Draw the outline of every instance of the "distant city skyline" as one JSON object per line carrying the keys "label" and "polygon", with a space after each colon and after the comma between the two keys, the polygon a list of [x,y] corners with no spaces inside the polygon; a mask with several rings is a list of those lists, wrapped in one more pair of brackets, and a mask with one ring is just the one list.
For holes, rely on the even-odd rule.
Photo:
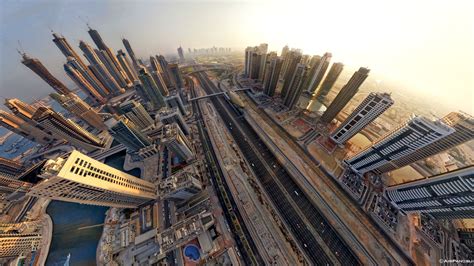
{"label": "distant city skyline", "polygon": [[332,62],[342,62],[349,67],[355,68],[362,66],[368,67],[376,78],[400,84],[400,88],[386,88],[387,91],[416,92],[428,101],[443,102],[447,109],[460,110],[473,114],[474,56],[472,49],[474,45],[472,14],[474,7],[470,1],[442,2],[419,1],[413,2],[403,1],[389,4],[369,0],[355,3],[349,2],[335,4],[294,1],[290,4],[268,1],[246,2],[166,1],[150,2],[82,1],[7,1],[0,4],[1,29],[0,56],[0,95],[5,98],[17,97],[26,101],[45,96],[52,91],[47,85],[21,64],[21,56],[16,53],[19,39],[24,50],[33,57],[39,58],[53,74],[71,88],[75,87],[63,70],[64,58],[52,41],[51,30],[64,35],[81,55],[78,45],[80,40],[93,44],[87,33],[86,21],[103,36],[114,50],[124,49],[120,38],[127,37],[139,58],[148,58],[151,54],[178,55],[176,49],[181,45],[186,53],[188,48],[219,47],[230,47],[241,50],[255,43],[269,43],[269,51],[280,51],[284,45],[302,49],[304,54],[321,55],[330,51],[333,55]]}

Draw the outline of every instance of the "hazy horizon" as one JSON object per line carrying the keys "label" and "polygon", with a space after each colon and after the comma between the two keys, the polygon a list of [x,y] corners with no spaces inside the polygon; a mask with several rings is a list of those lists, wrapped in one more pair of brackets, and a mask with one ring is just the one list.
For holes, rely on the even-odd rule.
{"label": "hazy horizon", "polygon": [[176,48],[181,44],[183,48],[230,47],[238,50],[264,42],[269,43],[269,49],[279,53],[284,45],[302,49],[305,54],[322,54],[327,51],[333,54],[332,62],[342,62],[350,67],[364,66],[370,68],[374,76],[400,85],[400,92],[409,91],[436,103],[443,102],[447,109],[464,111],[473,114],[474,62],[474,23],[472,19],[474,3],[467,1],[446,2],[436,1],[399,1],[392,3],[383,3],[376,1],[347,1],[335,3],[320,3],[293,1],[289,3],[270,1],[245,2],[166,1],[5,1],[0,3],[1,29],[0,56],[0,96],[20,98],[29,101],[53,91],[50,87],[20,62],[20,57],[16,51],[19,39],[25,51],[33,57],[39,58],[52,73],[67,85],[73,84],[63,71],[64,57],[52,41],[51,30],[64,35],[78,53],[82,54],[77,46],[80,39],[93,44],[87,33],[86,19],[92,28],[97,29],[105,41],[113,50],[122,49],[121,37],[127,38],[138,56],[144,58],[156,54],[176,54]]}

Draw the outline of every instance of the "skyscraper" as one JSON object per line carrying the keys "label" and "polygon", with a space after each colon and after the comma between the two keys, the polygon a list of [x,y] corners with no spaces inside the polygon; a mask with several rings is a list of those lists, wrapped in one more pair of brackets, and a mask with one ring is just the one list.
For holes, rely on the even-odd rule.
{"label": "skyscraper", "polygon": [[329,71],[319,89],[316,93],[315,97],[318,101],[322,103],[325,99],[331,89],[342,71],[344,66],[342,63],[334,63],[331,67]]}
{"label": "skyscraper", "polygon": [[288,45],[286,45],[282,48],[281,55],[280,53],[281,58],[284,58],[286,56],[290,49],[289,49]]}
{"label": "skyscraper", "polygon": [[268,48],[268,44],[263,43],[258,46],[252,47],[248,47],[245,51],[245,65],[244,72],[247,77],[253,79],[258,79],[263,80],[264,76],[265,67],[266,55]]}
{"label": "skyscraper", "polygon": [[286,94],[282,95],[283,100],[283,104],[290,109],[292,109],[298,101],[300,96],[303,91],[303,85],[307,70],[306,65],[302,64],[298,64],[294,72],[293,70],[293,75],[284,82],[288,84]]}
{"label": "skyscraper", "polygon": [[128,151],[135,152],[152,144],[150,140],[142,133],[140,131],[135,124],[134,125],[131,121],[124,117],[117,118],[112,118],[106,121],[106,124],[112,137],[127,147]]}
{"label": "skyscraper", "polygon": [[305,81],[304,85],[304,89],[308,94],[312,95],[318,87],[329,65],[330,60],[333,54],[329,53],[325,53],[318,63],[311,67],[308,73],[308,75]]}
{"label": "skyscraper", "polygon": [[33,106],[22,101],[16,98],[9,98],[11,99],[6,98],[4,103],[6,107],[10,110],[18,117],[26,121],[31,120],[32,116],[36,112],[37,108],[33,107]]}
{"label": "skyscraper", "polygon": [[196,176],[189,172],[185,171],[181,171],[176,174],[170,177],[165,179],[159,183],[158,188],[159,195],[160,199],[165,200],[169,200],[184,201],[188,200],[202,190],[202,184]]}
{"label": "skyscraper", "polygon": [[39,107],[31,119],[38,123],[40,127],[44,129],[48,133],[52,135],[57,138],[63,139],[67,141],[72,145],[78,148],[83,149],[90,152],[94,150],[103,148],[103,144],[101,140],[81,127],[71,120],[65,118],[60,114],[47,107]]}
{"label": "skyscraper", "polygon": [[47,144],[52,142],[56,139],[53,136],[37,128],[31,124],[12,114],[4,111],[5,110],[0,110],[0,125],[13,132],[32,141],[36,142],[40,144]]}
{"label": "skyscraper", "polygon": [[66,110],[88,124],[96,129],[102,130],[106,130],[106,127],[101,116],[90,106],[74,93],[71,93],[67,95],[63,95],[55,93],[51,93],[50,97],[55,100]]}
{"label": "skyscraper", "polygon": [[56,33],[53,33],[53,41],[63,54],[66,58],[71,57],[75,59],[81,66],[83,69],[88,70],[87,66],[77,53],[76,53],[72,47],[64,37]]}
{"label": "skyscraper", "polygon": [[351,138],[366,126],[373,121],[393,104],[395,102],[391,99],[391,95],[386,93],[370,93],[354,111],[350,115],[346,120],[342,122],[340,126],[331,134],[331,139],[337,143],[342,144]]}
{"label": "skyscraper", "polygon": [[190,131],[190,130],[185,121],[183,117],[179,111],[178,108],[174,107],[176,108],[164,108],[159,111],[158,116],[158,117],[162,123],[166,125],[170,124],[177,123],[181,130],[185,135],[189,135]]}
{"label": "skyscraper", "polygon": [[42,180],[33,186],[28,195],[32,196],[85,204],[124,208],[135,208],[142,204],[155,199],[157,197],[155,187],[152,183],[128,174],[124,172],[93,159],[75,150],[65,158],[59,157],[55,159],[48,160],[43,167],[40,176]]}
{"label": "skyscraper", "polygon": [[187,112],[179,94],[175,91],[173,93],[165,98],[165,102],[166,102],[168,107],[171,108],[178,108],[182,116],[186,116],[187,114]]}
{"label": "skyscraper", "polygon": [[179,89],[184,88],[184,83],[178,64],[168,64],[171,76],[174,80],[175,85],[176,83],[176,88]]}
{"label": "skyscraper", "polygon": [[337,115],[347,104],[357,92],[358,92],[359,88],[368,76],[369,69],[361,67],[358,71],[356,71],[347,83],[341,90],[336,97],[328,107],[324,114],[322,116],[320,120],[329,124]]}
{"label": "skyscraper", "polygon": [[122,39],[123,44],[127,51],[132,61],[133,66],[136,71],[138,71],[140,68],[137,59],[133,50],[128,40],[124,38],[125,39]]}
{"label": "skyscraper", "polygon": [[157,110],[165,106],[164,98],[154,80],[152,76],[147,72],[145,68],[141,68],[139,72],[139,77],[143,85],[143,89],[145,96],[146,94],[147,100],[151,103],[153,110]]}
{"label": "skyscraper", "polygon": [[[116,66],[115,62],[112,60],[116,59],[118,64],[118,62],[114,54],[114,59],[109,58],[111,57],[110,56],[107,52],[103,50],[99,50],[95,49],[95,52],[107,69],[108,71],[114,78],[121,88],[126,88],[130,86],[131,86],[130,81],[126,75],[126,74],[121,72]],[[121,65],[119,64],[119,65],[121,69]]]}
{"label": "skyscraper", "polygon": [[282,66],[282,70],[279,75],[283,75],[284,82],[283,85],[281,92],[281,97],[284,98],[286,94],[287,95],[289,87],[291,83],[291,81],[297,66],[301,60],[302,54],[297,51],[290,51],[286,56]]}
{"label": "skyscraper", "polygon": [[79,46],[82,51],[83,51],[84,55],[91,64],[89,67],[94,74],[100,81],[108,90],[109,92],[117,94],[118,93],[123,93],[124,91],[113,77],[108,71],[103,63],[97,55],[92,47],[81,40]]}
{"label": "skyscraper", "polygon": [[183,49],[181,46],[177,48],[177,50],[179,57],[179,61],[182,63],[185,61]]}
{"label": "skyscraper", "polygon": [[444,137],[453,133],[454,129],[448,126],[441,121],[432,121],[423,117],[415,116],[408,121],[402,124],[387,134],[372,146],[365,149],[344,161],[355,171],[363,174],[369,171],[373,171],[377,173],[381,173],[386,172],[385,167],[391,165],[397,160],[402,160],[412,154],[417,150],[437,141]]}
{"label": "skyscraper", "polygon": [[0,157],[0,176],[12,178],[14,178],[21,174],[24,169],[24,166],[20,162],[5,158],[4,157]]}
{"label": "skyscraper", "polygon": [[474,166],[467,167],[423,179],[388,187],[385,192],[388,198],[392,201],[405,213],[420,212],[427,213],[435,218],[442,219],[463,219],[474,218]]}
{"label": "skyscraper", "polygon": [[[259,81],[263,81],[264,77],[265,70],[266,64],[266,60],[268,49],[268,44],[264,43],[263,43],[259,45],[258,50],[259,54],[261,55],[260,57],[260,61],[258,73],[258,77],[257,77]],[[275,55],[276,57],[276,52]]]}
{"label": "skyscraper", "polygon": [[165,125],[163,128],[161,141],[167,148],[181,159],[185,161],[193,160],[194,156],[191,143],[181,130],[177,123],[172,123],[174,124]]}
{"label": "skyscraper", "polygon": [[151,56],[150,58],[151,68],[151,74],[153,77],[162,95],[165,96],[169,94],[168,88],[162,76],[163,71],[162,71],[161,67],[157,61],[155,57]]}
{"label": "skyscraper", "polygon": [[[41,244],[42,235],[41,234],[41,228],[37,222],[21,222],[23,223],[0,224],[0,258],[16,257],[17,256],[29,254],[32,252],[36,251],[40,248]],[[32,224],[36,223],[36,225]]]}
{"label": "skyscraper", "polygon": [[447,150],[474,139],[474,118],[468,114],[457,112],[452,112],[441,119],[443,123],[451,127],[456,131],[435,142],[429,144],[424,147],[418,149],[410,155],[393,161],[391,164],[380,167],[380,171],[387,172],[405,166]]}
{"label": "skyscraper", "polygon": [[93,87],[81,73],[76,69],[75,69],[73,65],[67,63],[67,64],[64,65],[64,69],[66,73],[74,82],[85,94],[89,96],[90,99],[96,103],[101,104],[102,104],[106,103],[106,99],[93,88]]}
{"label": "skyscraper", "polygon": [[58,93],[65,94],[69,93],[70,91],[62,82],[55,78],[39,60],[35,58],[31,58],[23,52],[22,57],[22,63],[29,68],[34,72],[42,79],[51,86],[54,90],[58,92]]}
{"label": "skyscraper", "polygon": [[154,124],[154,120],[152,118],[145,109],[140,103],[134,100],[128,100],[130,101],[123,102],[119,107],[122,114],[124,115],[138,127],[142,129],[148,128]]}
{"label": "skyscraper", "polygon": [[264,80],[263,84],[265,92],[268,96],[274,96],[277,84],[278,84],[281,69],[283,61],[280,58],[272,56],[267,56],[267,65],[266,67]]}
{"label": "skyscraper", "polygon": [[102,53],[106,61],[110,61],[109,63],[111,64],[110,68],[111,74],[117,76],[116,80],[120,84],[123,79],[124,84],[123,88],[127,87],[132,85],[132,83],[128,78],[111,49],[107,46],[97,31],[91,28],[90,27],[88,32],[91,37],[98,48]]}
{"label": "skyscraper", "polygon": [[155,57],[160,65],[163,72],[161,73],[167,87],[170,88],[170,87],[177,88],[177,87],[176,83],[172,77],[171,71],[169,67],[168,63],[164,57],[165,56],[160,55],[156,55]]}

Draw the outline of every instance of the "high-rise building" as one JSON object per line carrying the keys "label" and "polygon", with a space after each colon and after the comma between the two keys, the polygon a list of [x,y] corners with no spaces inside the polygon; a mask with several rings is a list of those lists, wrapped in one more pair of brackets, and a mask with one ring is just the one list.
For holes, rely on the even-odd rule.
{"label": "high-rise building", "polygon": [[33,186],[28,193],[29,196],[41,197],[57,200],[86,204],[123,208],[135,208],[142,204],[157,198],[155,187],[152,183],[128,174],[124,172],[93,159],[75,150],[65,158],[59,157],[55,159],[48,160],[43,167],[39,177],[43,179]]}
{"label": "high-rise building", "polygon": [[304,85],[304,89],[308,94],[312,95],[319,86],[320,83],[324,76],[329,65],[330,60],[333,54],[329,53],[325,53],[321,58],[318,63],[312,66],[308,72],[308,75],[305,81]]}
{"label": "high-rise building", "polygon": [[452,112],[441,119],[441,121],[456,130],[451,134],[435,142],[429,144],[424,147],[418,149],[410,155],[393,161],[391,164],[380,167],[380,171],[387,172],[405,166],[447,150],[474,139],[474,118],[468,114],[457,112]]}
{"label": "high-rise building", "polygon": [[81,127],[71,120],[65,118],[60,114],[47,107],[39,107],[32,118],[44,131],[52,135],[56,138],[67,140],[72,145],[76,147],[90,152],[94,150],[103,148],[103,144],[101,140]]}
{"label": "high-rise building", "polygon": [[20,100],[16,98],[7,98],[4,103],[7,108],[12,111],[12,113],[16,115],[18,117],[26,121],[30,121],[32,117],[35,112],[36,112],[37,108]]}
{"label": "high-rise building", "polygon": [[146,96],[147,100],[151,103],[153,109],[156,110],[166,106],[163,95],[162,96],[161,92],[155,82],[153,77],[147,71],[145,68],[141,68],[139,72],[139,77],[143,85],[143,91]]}
{"label": "high-rise building", "polygon": [[102,104],[106,103],[106,99],[98,92],[92,86],[81,73],[70,64],[66,63],[68,64],[64,64],[64,69],[66,73],[82,91],[88,95],[90,99],[94,101],[95,103]]}
{"label": "high-rise building", "polygon": [[174,78],[172,78],[171,70],[170,69],[168,63],[164,57],[165,56],[159,55],[157,55],[155,56],[159,63],[161,67],[162,72],[162,76],[164,80],[167,87],[170,88],[170,87],[177,88],[177,86],[174,80]]}
{"label": "high-rise building", "polygon": [[135,152],[152,144],[150,140],[142,133],[133,122],[124,117],[117,118],[112,118],[106,121],[106,124],[109,129],[109,132],[112,136],[116,140],[126,146],[129,151]]}
{"label": "high-rise building", "polygon": [[74,93],[66,94],[68,95],[64,95],[53,93],[49,96],[56,101],[66,110],[91,126],[97,129],[102,130],[106,130],[106,127],[101,116],[100,116],[96,110],[95,110]]}
{"label": "high-rise building", "polygon": [[282,94],[283,104],[290,109],[292,109],[298,101],[300,96],[303,91],[304,80],[306,76],[307,67],[303,64],[298,64],[294,72],[293,70],[293,75],[286,80],[285,81],[288,85],[286,92],[286,94]]}
{"label": "high-rise building", "polygon": [[351,138],[366,126],[373,121],[393,104],[395,102],[391,99],[391,95],[387,93],[370,93],[354,111],[350,115],[346,120],[342,122],[340,126],[332,133],[330,138],[334,141],[339,144],[343,144]]}
{"label": "high-rise building", "polygon": [[[82,76],[81,78],[85,79],[88,84],[79,86],[83,91],[85,88],[89,88],[91,87],[95,90],[88,91],[84,91],[87,95],[93,98],[96,98],[98,93],[103,98],[107,97],[111,92],[105,87],[88,67],[83,68],[82,64],[73,57],[68,57],[66,64],[70,67],[65,67],[65,69],[71,68],[78,72]],[[68,72],[68,70],[65,71]]]}
{"label": "high-rise building", "polygon": [[0,258],[5,258],[31,254],[32,252],[36,251],[40,248],[42,236],[40,223],[36,222],[21,222],[23,223],[0,224]]}
{"label": "high-rise building", "polygon": [[319,89],[316,93],[315,97],[318,101],[322,103],[325,99],[332,88],[343,69],[344,65],[341,63],[334,63],[331,67],[329,71]]}
{"label": "high-rise building", "polygon": [[124,115],[138,127],[141,129],[144,129],[149,127],[153,125],[154,121],[142,105],[138,102],[134,100],[130,100],[120,104],[119,108],[122,114]]}
{"label": "high-rise building", "polygon": [[42,79],[47,83],[56,91],[59,93],[66,94],[70,92],[70,90],[60,81],[51,74],[48,70],[38,59],[29,57],[29,56],[24,53],[22,55],[22,63],[34,72]]}
{"label": "high-rise building", "polygon": [[169,200],[184,201],[188,200],[202,190],[202,184],[196,176],[192,173],[185,171],[181,171],[176,174],[170,177],[165,179],[159,183],[158,187],[158,191],[160,199],[165,200]]}
{"label": "high-rise building", "polygon": [[33,123],[27,122],[13,114],[3,111],[5,110],[0,110],[0,125],[13,132],[14,133],[40,144],[47,144],[53,142],[56,138],[46,132],[41,130],[33,125]]}
{"label": "high-rise building", "polygon": [[282,58],[284,58],[290,50],[288,46],[289,45],[285,45],[282,49],[280,56]]}
{"label": "high-rise building", "polygon": [[350,79],[344,86],[338,94],[321,117],[321,121],[328,123],[330,123],[337,115],[347,104],[358,91],[360,87],[367,77],[368,77],[369,69],[361,67],[358,71],[356,71]]}
{"label": "high-rise building", "polygon": [[53,41],[63,54],[66,58],[71,57],[75,59],[81,66],[83,69],[88,70],[88,67],[76,52],[65,38],[56,33],[53,33]]}
{"label": "high-rise building", "polygon": [[157,86],[160,91],[160,92],[163,96],[167,96],[169,93],[168,89],[160,72],[154,71],[152,71],[151,74],[153,78],[154,79]]}
{"label": "high-rise building", "polygon": [[268,44],[263,43],[258,46],[252,47],[248,47],[245,51],[245,59],[244,72],[245,76],[252,79],[256,79],[263,80],[264,76],[266,56],[268,48]]}
{"label": "high-rise building", "polygon": [[388,198],[392,201],[405,213],[420,212],[429,214],[435,218],[442,219],[463,219],[474,218],[474,166],[467,167],[423,179],[388,187],[385,192]]}
{"label": "high-rise building", "polygon": [[176,88],[179,89],[184,88],[184,83],[178,64],[168,64],[168,67],[170,71],[171,76],[174,80],[175,85],[176,83]]}
{"label": "high-rise building", "polygon": [[125,53],[121,49],[117,51],[117,58],[120,64],[126,73],[128,77],[132,82],[138,80],[138,77],[134,67],[132,66]]}
{"label": "high-rise building", "polygon": [[432,121],[423,117],[415,116],[388,133],[372,146],[365,149],[344,161],[355,171],[363,174],[370,171],[378,173],[386,172],[385,167],[391,165],[397,160],[402,160],[412,154],[417,150],[437,141],[444,137],[453,133],[454,129],[448,126],[441,121]]}
{"label": "high-rise building", "polygon": [[125,81],[124,82],[125,87],[131,86],[132,83],[128,78],[117,59],[112,51],[105,43],[98,32],[95,30],[91,28],[90,27],[88,32],[90,36],[93,40],[99,50],[104,52],[108,55],[107,56],[103,54],[106,59],[114,66],[112,67],[111,65],[111,72],[114,76],[114,71],[116,76],[121,76],[117,82],[121,83],[121,80]]}
{"label": "high-rise building", "polygon": [[124,38],[125,39],[122,39],[123,44],[126,49],[128,54],[130,57],[131,58],[134,69],[137,71],[141,68],[140,67],[134,52],[128,40]]}
{"label": "high-rise building", "polygon": [[177,51],[179,56],[179,60],[181,63],[185,61],[183,48],[181,46],[177,48]]}
{"label": "high-rise building", "polygon": [[181,159],[185,161],[189,161],[194,158],[194,154],[192,150],[192,146],[191,143],[181,130],[177,123],[172,123],[174,124],[165,125],[163,128],[161,141],[167,148]]}
{"label": "high-rise building", "polygon": [[[258,73],[258,80],[263,82],[266,64],[266,60],[268,49],[268,44],[264,43],[261,43],[258,48],[259,54],[261,54],[260,59],[260,61]],[[275,55],[276,57],[276,52]]]}
{"label": "high-rise building", "polygon": [[293,49],[289,51],[288,52],[283,59],[283,63],[282,68],[280,75],[280,79],[285,80],[288,75],[291,73],[288,73],[295,70],[297,64],[301,62],[302,56],[302,52],[298,49]]}
{"label": "high-rise building", "polygon": [[23,164],[17,161],[16,161],[2,157],[0,157],[0,176],[12,178],[14,178],[21,174],[23,172],[24,168]]}
{"label": "high-rise building", "polygon": [[182,100],[181,99],[180,95],[175,91],[173,93],[165,98],[165,102],[166,102],[168,107],[171,108],[178,108],[182,116],[186,116],[187,114],[187,112]]}
{"label": "high-rise building", "polygon": [[179,111],[177,107],[173,108],[164,108],[159,111],[158,116],[158,117],[163,124],[167,125],[175,123],[177,123],[181,130],[185,135],[189,135],[190,131],[190,130],[185,121],[183,117]]}
{"label": "high-rise building", "polygon": [[265,92],[268,96],[274,96],[275,92],[279,79],[279,77],[283,61],[279,58],[270,54],[268,55],[267,56],[267,65],[265,69],[265,74],[264,78],[263,85]]}
{"label": "high-rise building", "polygon": [[87,59],[91,65],[89,67],[94,74],[100,81],[108,90],[109,92],[117,94],[118,93],[123,93],[124,91],[113,77],[109,72],[104,64],[100,59],[92,47],[81,40],[79,46],[82,51],[83,51],[84,55]]}
{"label": "high-rise building", "polygon": [[[95,52],[107,69],[108,71],[114,78],[117,82],[121,88],[126,88],[130,86],[131,86],[130,81],[125,73],[125,71],[121,72],[116,66],[114,61],[112,60],[117,60],[114,54],[114,59],[109,58],[111,57],[110,56],[107,52],[108,51],[94,49]],[[121,65],[118,63],[120,67],[121,69]]]}
{"label": "high-rise building", "polygon": [[293,77],[296,70],[296,68],[300,61],[302,56],[300,52],[296,51],[290,51],[286,56],[283,62],[282,69],[280,73],[280,78],[283,77],[284,81],[283,86],[281,92],[281,96],[287,95],[288,91],[291,81],[291,77]]}

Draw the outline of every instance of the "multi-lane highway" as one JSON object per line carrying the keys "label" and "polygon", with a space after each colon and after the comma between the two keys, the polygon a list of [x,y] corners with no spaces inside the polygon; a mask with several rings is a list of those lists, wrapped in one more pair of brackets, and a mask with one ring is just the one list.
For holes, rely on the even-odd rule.
{"label": "multi-lane highway", "polygon": [[[310,201],[305,193],[298,186],[247,122],[241,115],[225,98],[218,96],[210,99],[228,128],[245,157],[250,164],[264,189],[290,230],[302,250],[311,263],[321,265],[331,265],[335,264],[348,265],[357,265],[361,264],[357,257],[320,212]],[[205,73],[196,73],[195,75],[208,95],[219,91],[215,85],[211,82]]]}
{"label": "multi-lane highway", "polygon": [[[265,264],[258,252],[257,248],[250,234],[238,209],[234,199],[226,182],[221,168],[217,159],[217,156],[212,147],[211,141],[203,120],[202,112],[197,102],[193,102],[193,111],[197,121],[197,124],[202,145],[206,159],[208,171],[213,185],[215,189],[224,214],[234,235],[235,240],[239,250],[242,254],[241,258],[243,259],[246,265],[263,265]],[[190,89],[193,98],[196,94],[192,82],[190,82]]]}

